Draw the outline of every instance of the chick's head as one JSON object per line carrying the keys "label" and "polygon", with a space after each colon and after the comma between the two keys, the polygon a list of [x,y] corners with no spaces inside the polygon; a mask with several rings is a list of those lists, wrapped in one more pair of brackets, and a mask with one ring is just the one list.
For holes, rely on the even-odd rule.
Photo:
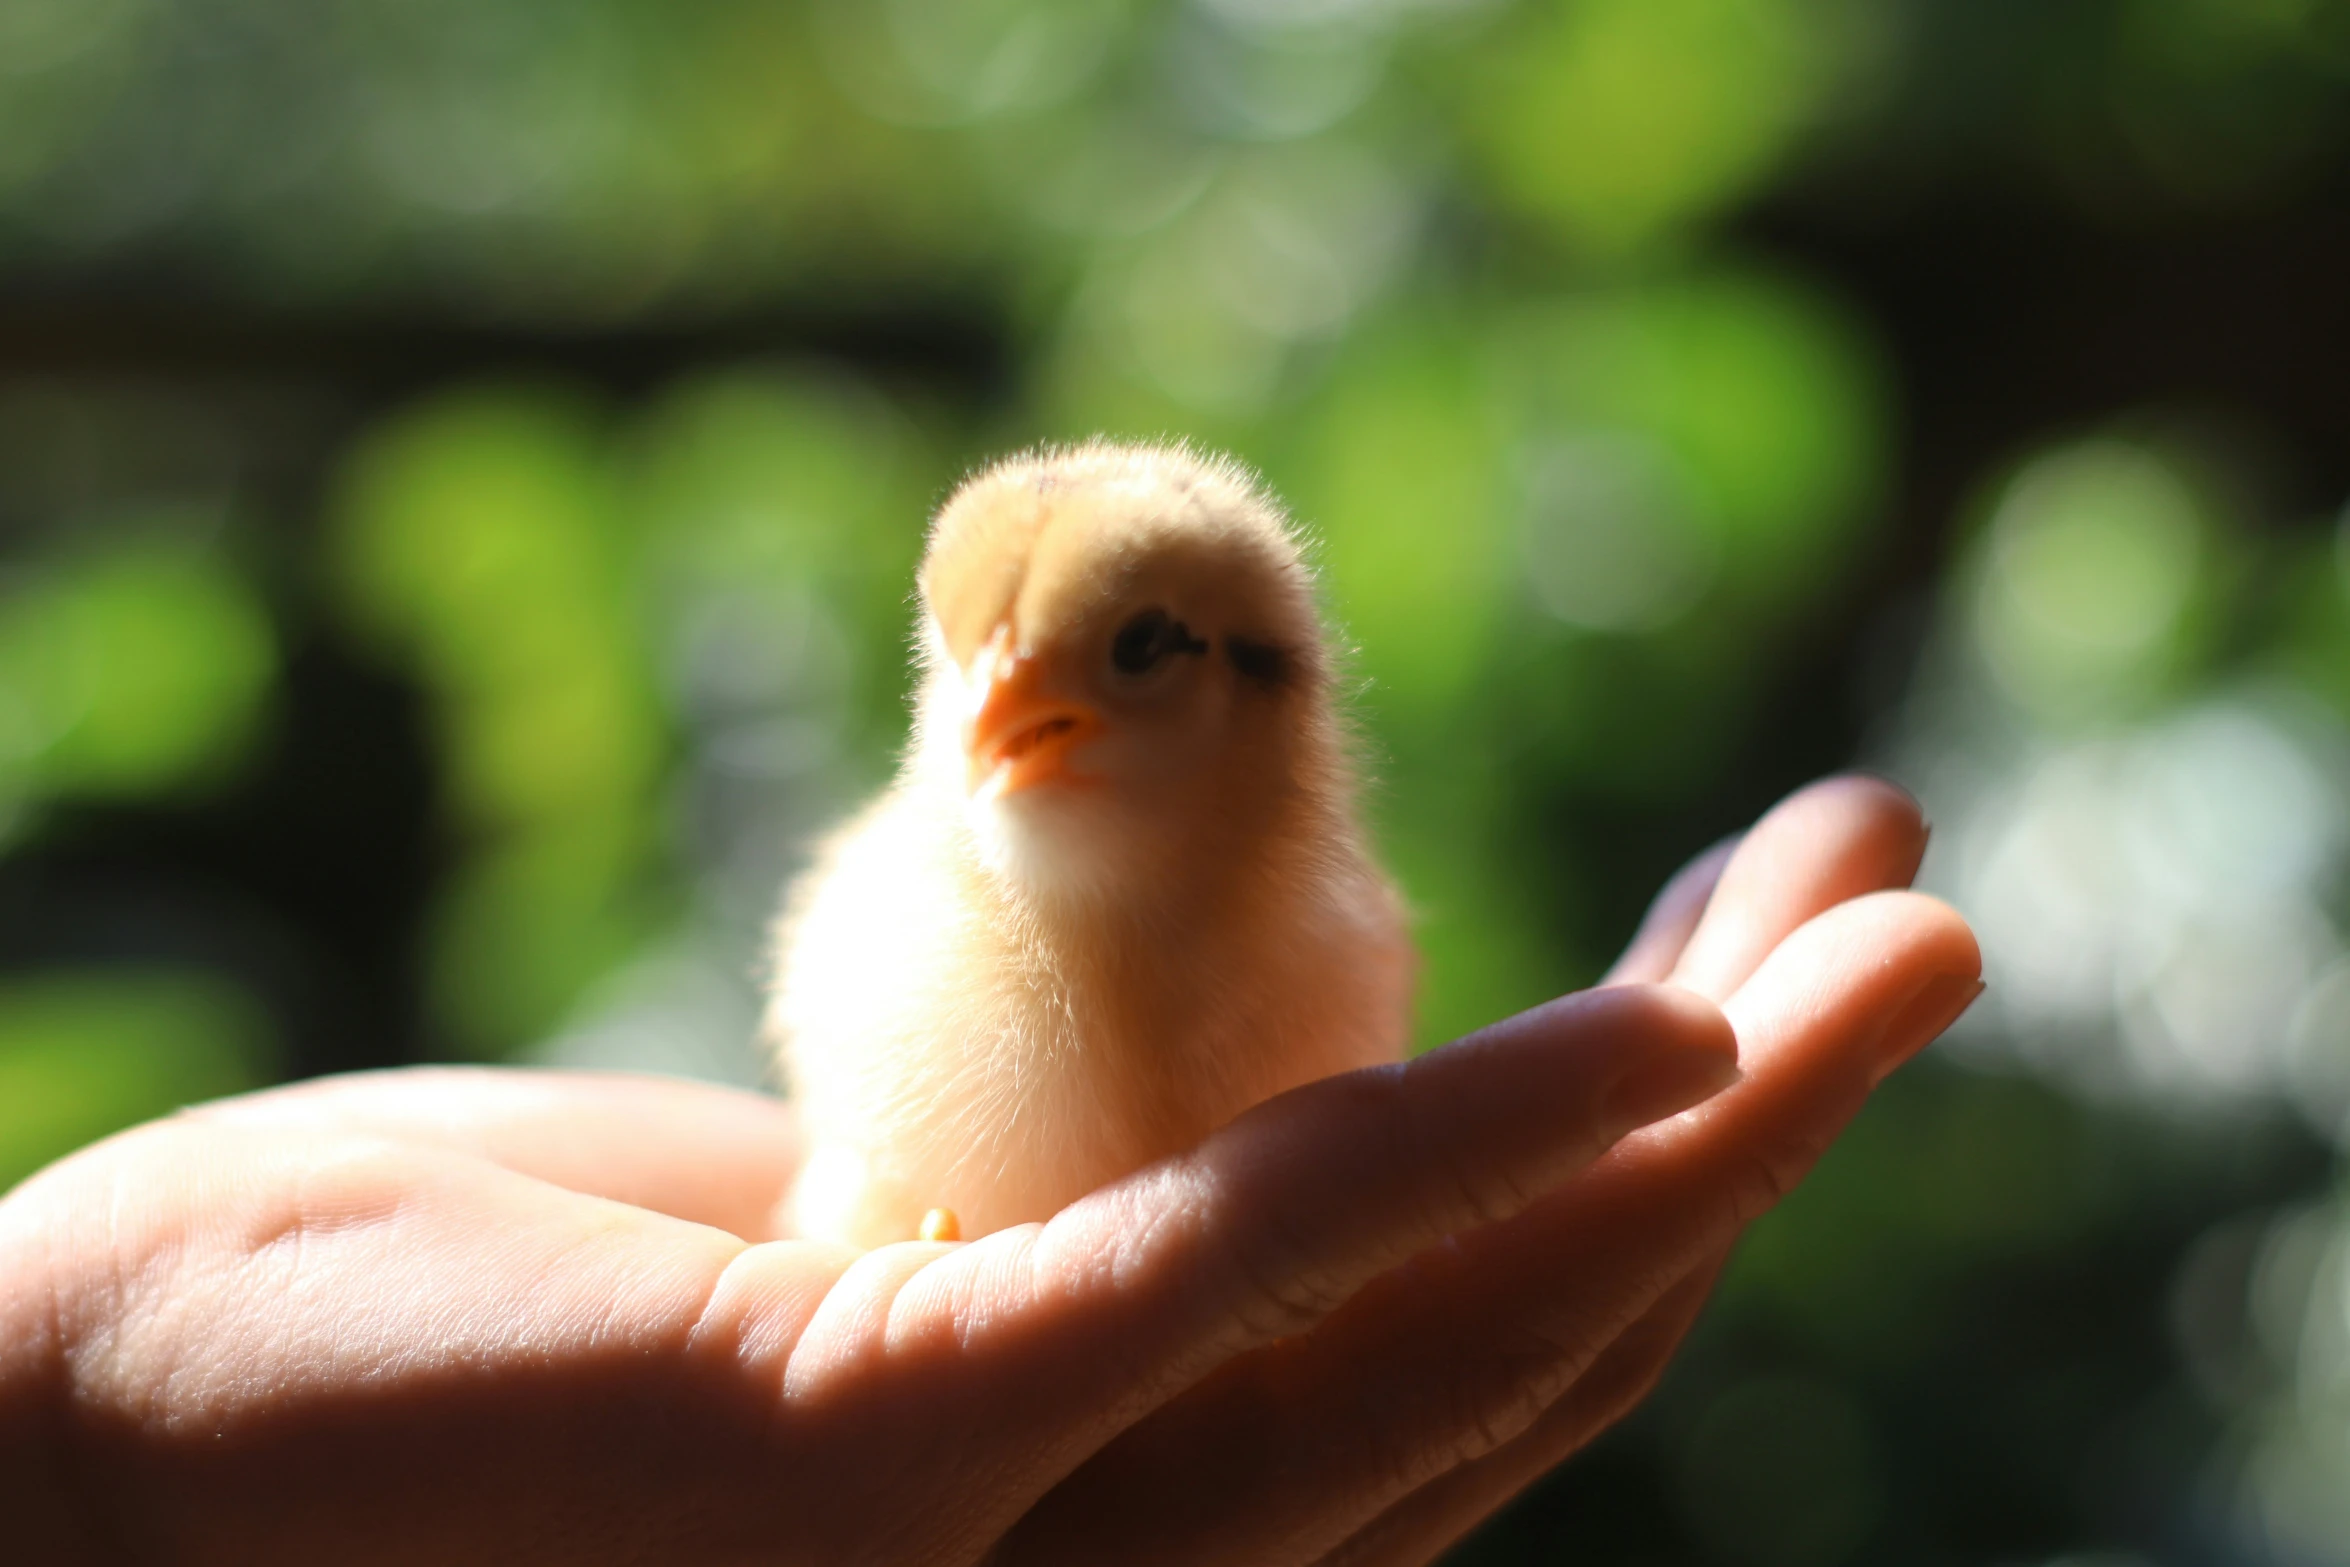
{"label": "chick's head", "polygon": [[951,735],[972,821],[998,867],[1059,887],[1096,889],[1237,855],[1338,780],[1327,709],[1328,670],[1310,573],[1280,513],[1241,469],[1180,449],[1099,444],[1014,458],[968,481],[939,512],[921,574],[931,628],[933,724]]}

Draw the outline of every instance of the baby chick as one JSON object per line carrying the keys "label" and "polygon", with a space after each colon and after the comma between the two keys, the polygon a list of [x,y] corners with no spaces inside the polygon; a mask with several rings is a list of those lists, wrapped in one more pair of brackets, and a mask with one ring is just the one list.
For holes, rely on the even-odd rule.
{"label": "baby chick", "polygon": [[937,514],[921,569],[920,684],[910,747],[894,784],[825,848],[780,922],[777,989],[768,1018],[810,1145],[788,1212],[796,1234],[868,1246],[959,1230],[970,1237],[1049,1216],[1087,1192],[1199,1139],[1252,1104],[1308,1080],[1402,1055],[1414,964],[1395,892],[1367,854],[1311,574],[1276,505],[1238,465],[1183,449],[1095,444],[1014,457],[966,482]]}

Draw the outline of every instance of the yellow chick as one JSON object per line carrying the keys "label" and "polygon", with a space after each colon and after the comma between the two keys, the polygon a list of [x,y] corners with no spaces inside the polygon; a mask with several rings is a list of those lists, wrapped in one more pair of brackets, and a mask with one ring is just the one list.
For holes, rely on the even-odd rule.
{"label": "yellow chick", "polygon": [[1366,850],[1312,575],[1275,502],[1236,464],[1175,447],[1098,443],[1011,458],[963,484],[936,516],[920,575],[919,688],[909,749],[893,786],[825,847],[779,923],[776,989],[767,1022],[803,1121],[809,1152],[787,1207],[793,1233],[869,1247],[926,1234],[974,1236],[1052,1215],[1081,1195],[1199,1139],[1252,1104],[1310,1079],[1402,1056],[1414,964],[1397,897]]}

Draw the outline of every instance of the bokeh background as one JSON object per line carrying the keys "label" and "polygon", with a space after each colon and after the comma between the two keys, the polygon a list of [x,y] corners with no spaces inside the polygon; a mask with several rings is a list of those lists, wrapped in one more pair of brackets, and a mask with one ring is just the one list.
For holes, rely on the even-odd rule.
{"label": "bokeh background", "polygon": [[1890,1086],[1808,1187],[1752,1237],[1686,1356],[1645,1411],[1462,1547],[1463,1563],[2322,1565],[2350,1561],[2350,959],[2350,532],[2350,3],[2274,0],[0,0],[0,1187],[91,1137],[189,1100],[322,1071],[440,1058],[630,1065],[754,1083],[759,930],[811,838],[885,776],[902,731],[909,576],[926,512],[969,464],[1040,437],[1183,432],[1258,464],[1319,535],[1331,603],[1356,653],[1382,842],[1419,911],[1431,1042],[1593,977],[1671,868],[1811,774],[1860,762],[1909,783],[1939,825],[1926,879],[1976,920],[1993,988],[1954,1038]]}

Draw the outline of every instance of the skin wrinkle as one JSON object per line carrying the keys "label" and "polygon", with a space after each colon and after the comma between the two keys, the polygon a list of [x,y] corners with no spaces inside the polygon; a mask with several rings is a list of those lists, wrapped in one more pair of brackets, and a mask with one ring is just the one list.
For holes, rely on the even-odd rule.
{"label": "skin wrinkle", "polygon": [[[1280,1337],[1305,1330],[1337,1309],[1355,1290],[1345,1277],[1302,1265],[1316,1250],[1312,1224],[1274,1194],[1261,1196],[1250,1189],[1264,1182],[1265,1167],[1253,1159],[1237,1179],[1217,1183],[1217,1205],[1231,1217],[1213,1227],[1236,1241],[1254,1233],[1262,1243],[1254,1248],[1235,1245],[1232,1258],[1256,1300],[1270,1308],[1268,1336]],[[1398,1110],[1406,1069],[1396,1064],[1361,1070],[1319,1086],[1320,1093],[1346,1095],[1348,1118],[1380,1137],[1394,1158],[1404,1130]],[[1263,1141],[1266,1123],[1257,1123],[1253,1141]]]}
{"label": "skin wrinkle", "polygon": [[1407,1487],[1390,1493],[1400,1497],[1462,1464],[1490,1454],[1528,1430],[1572,1383],[1572,1375],[1563,1369],[1572,1353],[1568,1346],[1533,1329],[1518,1335],[1524,1347],[1516,1352],[1499,1346],[1488,1352],[1483,1378],[1463,1374],[1454,1379],[1453,1410],[1445,1426],[1452,1438],[1425,1445],[1423,1460]]}
{"label": "skin wrinkle", "polygon": [[[1097,1442],[1089,1431],[1065,1424],[1058,1430],[1030,1430],[1019,1444],[984,1441],[977,1432],[965,1448],[988,1456],[994,1479],[975,1488],[992,1506],[966,1509],[974,1551],[1002,1538],[1016,1520],[1078,1467]],[[1157,1400],[1135,1390],[1119,1405],[1121,1427],[1154,1408]],[[1034,1244],[1022,1244],[1017,1261],[1026,1265],[1034,1256]]]}
{"label": "skin wrinkle", "polygon": [[[919,1263],[893,1293],[886,1316],[885,1340],[895,1355],[945,1342],[956,1356],[968,1356],[983,1335],[982,1314],[975,1309],[985,1289],[984,1269],[999,1247],[968,1251],[948,1242],[911,1242],[934,1252],[930,1258]],[[943,1314],[925,1306],[935,1296],[948,1302]]]}
{"label": "skin wrinkle", "polygon": [[[321,1278],[330,1289],[346,1272],[347,1237],[394,1228],[450,1175],[480,1161],[451,1158],[434,1151],[417,1178],[395,1173],[378,1179],[376,1199],[353,1205],[344,1191],[363,1162],[338,1158],[299,1173],[287,1213],[264,1228],[257,1244],[248,1242],[225,1269],[245,1286],[240,1293],[263,1298],[307,1292]],[[426,1331],[415,1337],[438,1351],[385,1358],[360,1347],[355,1352],[377,1363],[357,1375],[358,1384],[393,1384],[414,1373],[462,1378],[494,1373],[504,1365],[545,1363],[543,1345],[582,1346],[595,1355],[669,1353],[683,1348],[687,1339],[669,1326],[630,1328],[629,1300],[591,1294],[564,1300],[551,1322],[527,1314],[505,1331],[487,1328],[456,1302],[400,1302],[408,1311],[422,1306]],[[551,1255],[528,1254],[532,1271],[546,1277],[606,1273],[615,1241],[628,1242],[627,1210],[611,1204],[610,1224],[562,1236]],[[242,1372],[231,1362],[195,1367],[200,1386],[211,1394],[197,1401],[199,1408],[220,1402],[219,1383],[235,1387]],[[428,1253],[445,1249],[450,1237],[429,1229],[399,1239]],[[348,1374],[331,1370],[318,1386],[276,1388],[282,1396],[322,1392],[347,1384]],[[258,1268],[277,1280],[255,1291],[245,1275]],[[340,1339],[330,1367],[348,1362],[355,1347]],[[536,1187],[548,1184],[499,1167],[499,1175]]]}
{"label": "skin wrinkle", "polygon": [[[1189,1365],[1259,1338],[1296,1330],[1298,1319],[1292,1304],[1282,1300],[1254,1257],[1242,1255],[1229,1215],[1249,1213],[1250,1201],[1199,1154],[1182,1156],[1146,1180],[1162,1200],[1150,1206],[1163,1210],[1163,1218],[1128,1246],[1118,1281],[1122,1294],[1161,1297],[1160,1313],[1171,1313],[1166,1351],[1177,1366]],[[1261,1307],[1263,1319],[1249,1319],[1243,1307]],[[1171,1276],[1185,1283],[1170,1294],[1166,1283]],[[1167,1212],[1163,1199],[1170,1192],[1178,1202]]]}
{"label": "skin wrinkle", "polygon": [[[974,1542],[974,1549],[994,1539],[999,1549],[1003,1535],[1041,1497],[1067,1478],[1099,1444],[1100,1435],[1089,1425],[1064,1423],[1056,1428],[1030,1429],[1022,1443],[978,1442],[975,1449],[993,1454],[997,1481],[978,1490],[995,1504],[984,1511],[985,1537]],[[1119,1382],[1127,1394],[1111,1412],[1097,1412],[1096,1424],[1114,1423],[1120,1430],[1156,1406],[1158,1400],[1151,1389],[1134,1387],[1130,1381]],[[1035,1247],[1022,1247],[1019,1262],[1033,1264]],[[983,1397],[977,1401],[984,1406],[994,1400]]]}
{"label": "skin wrinkle", "polygon": [[[127,1173],[118,1169],[106,1185],[105,1299],[113,1308],[67,1314],[63,1278],[54,1281],[52,1296],[58,1310],[55,1353],[65,1381],[76,1403],[82,1399],[83,1363],[93,1355],[86,1341],[94,1337],[113,1337],[132,1293],[128,1276],[129,1250],[122,1243],[121,1210],[127,1195]],[[106,1325],[93,1334],[84,1330],[81,1323],[93,1319]],[[75,1319],[73,1327],[67,1326],[69,1314]]]}
{"label": "skin wrinkle", "polygon": [[621,1144],[618,1159],[603,1157],[599,1145],[643,1126],[646,1115],[708,1118],[707,1152],[718,1165],[781,1186],[791,1173],[798,1139],[792,1118],[777,1105],[698,1085],[599,1072],[523,1079],[487,1068],[436,1068],[375,1072],[309,1082],[182,1112],[173,1121],[249,1134],[258,1148],[302,1131],[384,1139],[406,1148],[439,1149],[552,1181],[560,1188],[601,1196],[756,1239],[775,1193],[760,1187],[718,1189],[712,1181],[675,1168],[649,1165]]}
{"label": "skin wrinkle", "polygon": [[348,1162],[322,1170],[313,1165],[297,1174],[282,1216],[243,1239],[231,1267],[273,1274],[277,1291],[291,1294],[300,1291],[309,1264],[310,1236],[373,1228],[393,1229],[397,1223],[402,1205],[397,1184],[378,1181],[355,1210],[339,1212],[340,1204],[320,1204],[317,1189],[323,1178],[349,1177],[354,1163],[374,1151],[363,1144],[337,1151]]}
{"label": "skin wrinkle", "polygon": [[1459,1138],[1447,1135],[1434,1124],[1434,1109],[1408,1093],[1391,1096],[1401,1112],[1393,1116],[1401,1142],[1436,1160],[1448,1176],[1448,1187],[1460,1209],[1471,1215],[1469,1223],[1450,1226],[1456,1230],[1498,1221],[1523,1211],[1540,1193],[1521,1184],[1509,1162],[1486,1159],[1481,1174],[1473,1157],[1465,1157]]}
{"label": "skin wrinkle", "polygon": [[55,1265],[55,1235],[38,1229],[19,1242],[38,1252],[44,1264],[36,1269],[10,1269],[11,1280],[33,1277],[37,1287],[33,1333],[16,1347],[33,1366],[32,1425],[49,1434],[49,1472],[58,1483],[43,1500],[60,1509],[53,1515],[93,1561],[123,1559],[128,1550],[116,1527],[118,1512],[105,1504],[92,1458],[78,1434],[76,1389],[66,1349],[65,1270]]}
{"label": "skin wrinkle", "polygon": [[963,1348],[968,1352],[980,1351],[1000,1336],[1018,1334],[1023,1305],[1048,1301],[1051,1296],[1039,1288],[1038,1256],[1044,1237],[1044,1225],[1030,1224],[999,1233],[1007,1238],[988,1247],[982,1255],[986,1266],[971,1279],[971,1314],[965,1325]]}
{"label": "skin wrinkle", "polygon": [[[1773,1210],[1792,1192],[1825,1151],[1832,1139],[1822,1136],[1782,1139],[1760,1149],[1741,1149],[1735,1163],[1721,1183],[1728,1201],[1729,1226],[1734,1233]],[[1866,1096],[1865,1084],[1859,1094],[1851,1096],[1854,1113]]]}
{"label": "skin wrinkle", "polygon": [[[1200,1236],[1211,1227],[1207,1205],[1194,1186],[1179,1179],[1178,1169],[1146,1176],[1148,1203],[1129,1199],[1123,1189],[1108,1199],[1090,1198],[1087,1207],[1115,1204],[1115,1212],[1101,1216],[1112,1237],[1109,1245],[1078,1248],[1090,1265],[1073,1275],[1063,1293],[1063,1302],[1078,1303],[1092,1296],[1130,1301],[1156,1293],[1162,1299],[1157,1315],[1165,1322],[1139,1344],[1109,1346],[1118,1357],[1116,1385],[1128,1391],[1101,1423],[1105,1435],[1124,1430],[1180,1392],[1194,1376],[1193,1366],[1243,1338],[1229,1330],[1208,1334],[1205,1348],[1184,1348],[1185,1338],[1202,1336],[1197,1328],[1185,1333],[1181,1324],[1214,1322],[1219,1292],[1201,1270],[1182,1271],[1175,1289],[1166,1287],[1167,1257],[1197,1254]],[[1065,1218],[1045,1225],[1033,1256],[1042,1258],[1052,1240],[1068,1235]],[[1048,1276],[1066,1271],[1047,1266]]]}
{"label": "skin wrinkle", "polygon": [[[91,1372],[93,1363],[107,1363],[119,1349],[133,1293],[123,1211],[131,1197],[129,1171],[118,1166],[105,1185],[106,1269],[101,1302],[68,1301],[69,1276],[66,1269],[45,1269],[50,1330],[49,1360],[53,1390],[52,1407],[72,1492],[81,1507],[83,1537],[113,1556],[128,1559],[128,1512],[117,1475],[114,1486],[98,1483],[99,1463],[85,1436],[89,1420],[111,1402]],[[151,1423],[153,1398],[131,1403],[141,1424]]]}
{"label": "skin wrinkle", "polygon": [[[585,1336],[587,1344],[598,1351],[625,1349],[649,1352],[684,1348],[684,1338],[672,1327],[665,1327],[650,1344],[642,1341],[641,1333],[628,1331],[626,1325],[629,1303],[623,1298],[589,1296],[581,1301],[577,1321],[589,1325]],[[553,1259],[541,1265],[546,1274],[560,1276],[574,1258],[591,1264],[608,1253],[611,1236],[606,1231],[568,1237]],[[729,1235],[728,1240],[739,1246],[739,1241]],[[558,1341],[571,1335],[555,1334]]]}
{"label": "skin wrinkle", "polygon": [[[859,1258],[825,1296],[792,1352],[785,1375],[785,1395],[790,1400],[820,1402],[827,1394],[827,1383],[879,1363],[907,1375],[908,1362],[936,1355],[941,1342],[957,1357],[969,1355],[973,1341],[968,1320],[951,1311],[943,1323],[930,1323],[928,1332],[916,1336],[911,1330],[922,1318],[900,1310],[919,1283],[927,1289],[941,1286],[934,1274],[951,1265],[968,1273],[972,1259],[984,1254],[944,1243],[905,1242]],[[968,1277],[948,1291],[953,1298],[969,1299]],[[859,1298],[835,1311],[834,1302],[853,1287]],[[802,1357],[816,1354],[825,1363],[802,1372]]]}
{"label": "skin wrinkle", "polygon": [[[1097,1385],[1111,1385],[1123,1393],[1105,1406],[1097,1406],[1092,1419],[1061,1423],[1059,1430],[1040,1433],[1032,1451],[1025,1453],[1018,1480],[994,1489],[1002,1504],[992,1519],[993,1534],[1000,1540],[1037,1500],[1067,1479],[1114,1432],[1127,1429],[1158,1407],[1182,1385],[1182,1379],[1171,1374],[1164,1356],[1122,1359],[1123,1375],[1087,1379]],[[1018,1257],[1026,1276],[1022,1281],[1028,1299],[1038,1299],[1036,1266],[1045,1227],[1035,1225],[1013,1233],[1024,1236]],[[1059,1362],[1047,1362],[1054,1373],[1062,1370]]]}
{"label": "skin wrinkle", "polygon": [[[402,1222],[416,1210],[402,1170],[415,1151],[385,1139],[341,1143],[322,1151],[311,1148],[278,1212],[256,1215],[257,1227],[232,1240],[227,1259],[200,1262],[207,1277],[235,1278],[244,1297],[264,1299],[308,1293],[323,1273],[331,1284],[340,1268],[337,1241],[379,1232],[406,1240]],[[236,1387],[238,1368],[204,1359],[184,1367],[194,1384],[194,1408],[173,1414],[174,1425],[211,1407],[248,1401],[225,1396]],[[287,1381],[271,1389],[282,1398],[314,1389],[299,1381]],[[268,1142],[241,1131],[230,1134],[232,1141],[266,1151]],[[388,1380],[424,1362],[395,1360],[383,1369]],[[258,1273],[270,1281],[255,1290],[249,1275]],[[180,1391],[176,1374],[170,1384],[177,1403]]]}
{"label": "skin wrinkle", "polygon": [[[114,1366],[129,1354],[151,1290],[152,1277],[160,1269],[177,1270],[186,1241],[134,1247],[128,1244],[125,1210],[137,1197],[131,1189],[135,1169],[117,1166],[106,1185],[107,1277],[102,1301],[92,1304],[101,1326],[94,1334],[70,1330],[62,1341],[62,1352],[77,1390],[91,1388],[102,1379],[90,1373],[90,1365]],[[174,1390],[168,1374],[160,1387],[128,1401],[141,1424],[155,1425],[160,1405],[167,1423]],[[103,1402],[102,1397],[90,1397],[92,1403]]]}
{"label": "skin wrinkle", "polygon": [[[1522,1352],[1489,1348],[1484,1363],[1487,1374],[1413,1378],[1409,1397],[1414,1408],[1434,1412],[1404,1423],[1392,1419],[1395,1401],[1383,1386],[1366,1380],[1357,1391],[1365,1418],[1355,1423],[1356,1441],[1372,1455],[1346,1464],[1326,1463],[1325,1468],[1365,1468],[1382,1478],[1370,1506],[1381,1507],[1415,1492],[1459,1464],[1497,1447],[1531,1423],[1549,1403],[1532,1384],[1536,1377],[1549,1378],[1558,1357],[1535,1334],[1520,1337],[1538,1346]],[[1311,1541],[1309,1549],[1323,1550],[1346,1530],[1343,1521],[1323,1525],[1324,1538]],[[1393,1433],[1397,1426],[1409,1426],[1412,1434],[1399,1441]]]}
{"label": "skin wrinkle", "polygon": [[[1386,1476],[1382,1485],[1362,1488],[1355,1494],[1370,1515],[1399,1501],[1446,1472],[1452,1455],[1473,1458],[1496,1450],[1538,1420],[1547,1403],[1530,1391],[1527,1363],[1510,1356],[1514,1369],[1494,1369],[1487,1380],[1497,1393],[1462,1392],[1467,1378],[1444,1380],[1420,1392],[1419,1399],[1451,1404],[1450,1413],[1432,1423],[1442,1435],[1423,1435],[1419,1441],[1368,1460],[1373,1472]],[[1390,1422],[1375,1417],[1392,1411],[1369,1382],[1359,1388],[1369,1417],[1353,1425],[1360,1441],[1381,1446]],[[1327,1550],[1344,1540],[1355,1520],[1325,1519],[1311,1524],[1311,1532],[1292,1539],[1305,1550]],[[1569,1353],[1564,1346],[1546,1356],[1537,1351],[1537,1359],[1548,1361],[1547,1379],[1568,1385],[1592,1357],[1580,1347]],[[1361,1460],[1353,1464],[1325,1462],[1325,1469],[1361,1468]]]}
{"label": "skin wrinkle", "polygon": [[1213,1272],[1230,1282],[1221,1293],[1227,1310],[1252,1338],[1274,1339],[1304,1333],[1344,1301],[1346,1294],[1336,1282],[1293,1267],[1284,1270],[1278,1258],[1303,1254],[1299,1235],[1285,1223],[1276,1224],[1261,1215],[1253,1225],[1216,1224],[1211,1226]]}
{"label": "skin wrinkle", "polygon": [[[688,1323],[683,1338],[684,1346],[689,1355],[704,1351],[716,1336],[713,1320],[720,1298],[736,1280],[736,1274],[758,1260],[754,1255],[760,1248],[744,1243],[726,1262],[711,1279]],[[743,1336],[738,1323],[726,1334],[730,1341],[722,1352],[739,1357],[743,1348]]]}
{"label": "skin wrinkle", "polygon": [[1224,1271],[1197,1263],[1214,1252],[1216,1194],[1192,1178],[1192,1162],[1186,1160],[1149,1182],[1157,1199],[1146,1207],[1160,1215],[1138,1234],[1119,1224],[1116,1248],[1071,1291],[1076,1303],[1100,1293],[1105,1281],[1113,1298],[1149,1306],[1150,1333],[1123,1360],[1132,1411],[1121,1408],[1109,1431],[1121,1430],[1187,1386],[1198,1370],[1249,1339],[1258,1331],[1224,1308],[1233,1293]]}
{"label": "skin wrinkle", "polygon": [[1543,1414],[1533,1433],[1519,1439],[1516,1461],[1499,1470],[1487,1467],[1514,1455],[1506,1448],[1448,1476],[1382,1515],[1319,1561],[1318,1567],[1381,1567],[1386,1562],[1420,1564],[1462,1536],[1498,1501],[1569,1455],[1645,1397],[1660,1378],[1675,1348],[1706,1300],[1723,1263],[1720,1257],[1681,1281],[1648,1314],[1626,1331],[1568,1396]]}
{"label": "skin wrinkle", "polygon": [[[783,1399],[796,1404],[822,1404],[835,1385],[858,1369],[857,1360],[877,1357],[881,1334],[857,1331],[861,1325],[879,1325],[896,1290],[876,1301],[866,1276],[889,1271],[896,1259],[879,1251],[857,1257],[821,1298],[786,1359],[780,1389]],[[851,1353],[863,1347],[865,1355]]]}
{"label": "skin wrinkle", "polygon": [[[1510,1437],[1521,1433],[1584,1374],[1631,1323],[1637,1322],[1682,1275],[1671,1268],[1656,1268],[1635,1291],[1626,1292],[1614,1310],[1591,1317],[1570,1308],[1549,1319],[1520,1323],[1512,1330],[1521,1344],[1530,1346],[1525,1354],[1489,1350],[1455,1373],[1463,1384],[1482,1382],[1494,1390],[1479,1396],[1473,1387],[1462,1399],[1465,1414],[1444,1427],[1438,1442],[1471,1458],[1497,1450]],[[1512,1420],[1510,1406],[1528,1398],[1529,1367],[1535,1368],[1546,1388],[1502,1438],[1492,1433]]]}

